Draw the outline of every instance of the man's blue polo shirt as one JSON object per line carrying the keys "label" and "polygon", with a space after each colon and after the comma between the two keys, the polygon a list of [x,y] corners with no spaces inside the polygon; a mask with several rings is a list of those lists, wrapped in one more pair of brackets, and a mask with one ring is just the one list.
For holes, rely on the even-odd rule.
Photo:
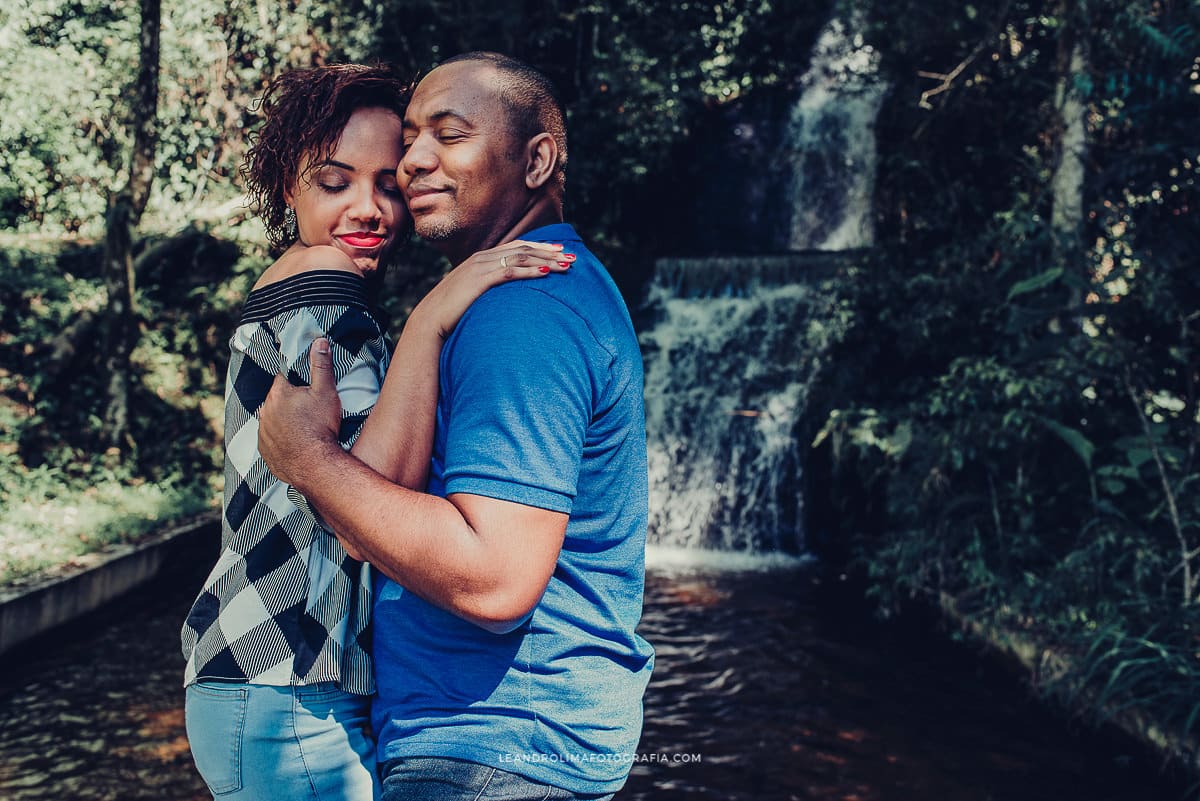
{"label": "man's blue polo shirt", "polygon": [[648,494],[641,355],[629,315],[612,279],[569,224],[555,224],[524,234],[521,239],[561,243],[578,257],[568,274],[509,283],[486,292],[465,314],[443,348],[434,454],[429,490],[432,494],[470,493],[570,514],[563,549],[543,598],[527,620],[511,633],[495,635],[453,616],[383,578],[376,594],[374,647],[378,693],[372,708],[380,761],[405,756],[450,757],[493,766],[578,793],[612,793],[622,786],[634,758],[642,724],[642,698],[653,664],[653,648],[635,632],[642,610]]}

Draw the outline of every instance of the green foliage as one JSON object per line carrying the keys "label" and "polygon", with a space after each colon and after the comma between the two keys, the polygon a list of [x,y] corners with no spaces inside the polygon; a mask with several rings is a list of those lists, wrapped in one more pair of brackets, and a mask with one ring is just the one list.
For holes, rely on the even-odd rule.
{"label": "green foliage", "polygon": [[[137,61],[138,4],[134,2],[94,2],[75,0],[35,0],[0,10],[0,68],[7,77],[0,90],[0,226],[52,235],[74,233],[93,238],[101,234],[107,195],[123,183],[131,136],[128,86]],[[291,4],[200,1],[164,5],[161,49],[157,168],[147,222],[160,229],[176,228],[198,218],[207,222],[214,209],[238,199],[237,170],[246,146],[244,132],[252,125],[251,108],[267,78],[286,67],[308,65],[362,47],[364,29],[333,14],[328,4],[307,0]],[[337,20],[348,30],[340,37]]]}
{"label": "green foliage", "polygon": [[[113,464],[100,449],[88,446],[99,424],[92,413],[99,390],[91,368],[94,353],[83,354],[77,371],[66,377],[61,388],[52,388],[43,372],[37,372],[54,336],[79,318],[102,307],[104,297],[96,279],[67,272],[65,266],[85,272],[95,257],[86,250],[43,244],[34,251],[26,239],[20,249],[0,248],[0,429],[5,432],[0,451],[0,586],[69,562],[84,553],[134,539],[167,520],[196,513],[212,506],[214,451],[210,428],[202,444],[175,439],[188,427],[164,414],[139,419],[142,433],[152,428],[172,447],[198,449],[189,459],[167,458],[155,470],[139,464]],[[203,464],[203,470],[186,477],[179,472],[186,463]],[[214,387],[195,387],[197,404],[213,394]],[[202,416],[196,423],[208,427]]]}
{"label": "green foliage", "polygon": [[[1061,17],[1058,4],[1016,1],[989,8],[943,3],[878,6],[874,30],[895,88],[880,118],[879,252],[846,291],[858,322],[834,357],[823,388],[835,410],[824,430],[839,457],[846,527],[864,533],[856,538],[858,563],[885,614],[920,596],[936,602],[947,596],[971,616],[1027,631],[1064,653],[1078,669],[1064,674],[1055,688],[1111,710],[1133,707],[1179,732],[1197,733],[1195,633],[1200,584],[1200,280],[1193,266],[1200,246],[1196,183],[1200,170],[1193,120],[1200,111],[1200,80],[1193,46],[1200,32],[1200,8],[1193,4],[1092,2],[1075,4],[1077,17]],[[1051,231],[1061,121],[1056,117],[1056,88],[1068,83],[1083,89],[1088,102],[1084,229],[1076,235]],[[1089,60],[1085,74],[1067,75],[1061,43],[1080,37]],[[857,485],[876,501],[865,504]],[[883,508],[873,520],[860,513]]]}
{"label": "green foliage", "polygon": [[92,468],[86,482],[46,463],[32,470],[22,466],[12,453],[0,454],[0,530],[0,587],[8,587],[70,567],[85,555],[135,541],[171,520],[182,519],[213,508],[211,487],[172,479],[151,483],[136,480],[126,473]]}
{"label": "green foliage", "polygon": [[[139,448],[126,461],[101,446],[104,377],[96,368],[94,325],[105,302],[102,282],[97,274],[98,247],[35,242],[23,237],[0,249],[0,426],[5,433],[0,443],[0,585],[25,578],[94,550],[133,540],[163,523],[215,507],[219,490],[223,384],[227,354],[226,341],[249,281],[262,266],[262,257],[236,268],[237,250],[207,236],[180,237],[178,247],[163,249],[163,261],[147,263],[140,307],[143,336],[133,358],[138,377],[133,396],[133,432]],[[77,350],[64,356],[61,348],[69,344]]]}

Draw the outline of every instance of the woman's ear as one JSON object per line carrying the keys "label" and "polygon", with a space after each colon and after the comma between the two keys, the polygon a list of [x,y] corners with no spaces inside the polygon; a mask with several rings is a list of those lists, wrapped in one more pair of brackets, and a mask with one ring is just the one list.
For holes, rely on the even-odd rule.
{"label": "woman's ear", "polygon": [[554,174],[558,160],[558,151],[557,144],[550,133],[541,133],[530,140],[527,147],[528,156],[526,174],[526,184],[529,189],[538,189],[544,186]]}

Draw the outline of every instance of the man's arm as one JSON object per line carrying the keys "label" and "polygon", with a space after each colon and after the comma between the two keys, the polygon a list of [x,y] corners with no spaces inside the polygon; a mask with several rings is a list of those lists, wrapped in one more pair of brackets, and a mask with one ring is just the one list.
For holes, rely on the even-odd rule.
{"label": "man's arm", "polygon": [[555,568],[566,530],[567,514],[469,494],[456,494],[444,499],[414,491],[392,483],[337,445],[340,411],[327,344],[319,340],[311,350],[312,386],[295,388],[279,376],[260,412],[259,450],[277,477],[297,487],[319,511],[330,527],[378,569],[420,597],[487,630],[501,633],[517,627],[536,607]]}

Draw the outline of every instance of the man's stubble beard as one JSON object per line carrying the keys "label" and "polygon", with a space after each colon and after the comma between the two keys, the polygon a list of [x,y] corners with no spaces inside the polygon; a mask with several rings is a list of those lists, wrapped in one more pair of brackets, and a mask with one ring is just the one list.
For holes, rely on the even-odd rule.
{"label": "man's stubble beard", "polygon": [[447,215],[437,219],[418,221],[414,221],[414,230],[419,237],[428,242],[444,242],[454,237],[461,230],[456,218],[452,215]]}

